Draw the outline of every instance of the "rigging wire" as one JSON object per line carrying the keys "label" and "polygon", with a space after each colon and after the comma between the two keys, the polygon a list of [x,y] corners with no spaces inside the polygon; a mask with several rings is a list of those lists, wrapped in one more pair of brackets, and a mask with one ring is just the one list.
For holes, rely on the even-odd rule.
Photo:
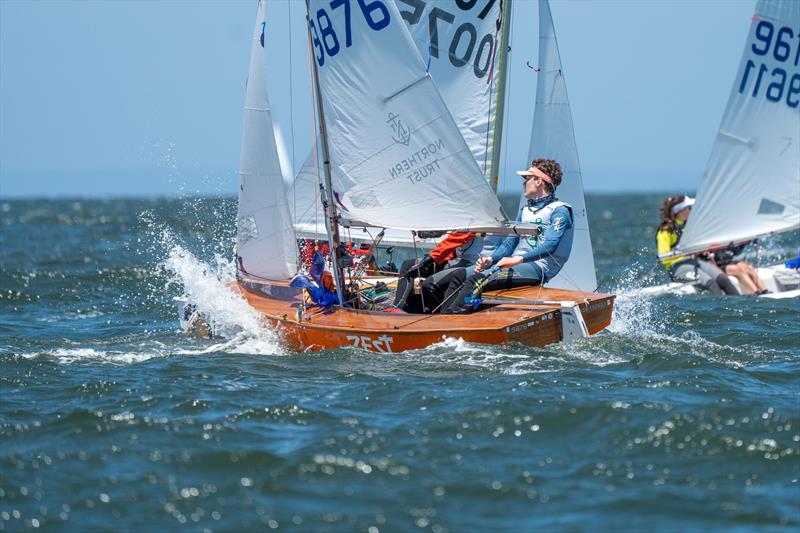
{"label": "rigging wire", "polygon": [[[291,1],[288,4],[288,19],[289,41],[289,101],[290,123],[291,151],[291,163],[290,167],[292,170],[290,178],[293,180],[293,186],[297,179],[297,172],[295,172],[295,146],[296,142],[295,138],[294,125],[293,84],[292,65],[294,64],[293,57],[292,22],[292,18]],[[293,199],[293,204],[294,222],[296,225],[298,216],[297,205],[297,191],[295,186],[292,187]]]}
{"label": "rigging wire", "polygon": [[[506,59],[507,79],[505,86],[506,95],[504,99],[508,102],[512,102],[513,72],[511,68],[511,57],[513,49],[511,46],[514,36],[514,25],[510,24],[509,31],[508,40],[506,44],[509,48]],[[507,170],[507,162],[509,146],[509,142],[504,142],[501,147],[503,154],[501,158],[503,171]],[[502,138],[508,139],[508,120],[504,120],[501,125],[502,131]],[[507,179],[503,178],[503,195],[507,194]],[[500,171],[500,167],[498,165],[498,175],[504,175]],[[513,3],[511,7],[513,15]]]}
{"label": "rigging wire", "polygon": [[311,49],[307,47],[307,58],[309,78],[309,96],[311,127],[310,131],[311,139],[311,146],[314,154],[313,158],[312,185],[311,189],[314,203],[314,242],[318,241],[319,231],[319,203],[321,187],[320,188],[319,167],[319,150],[316,133],[317,129],[317,122],[315,106],[315,97],[313,87],[313,61]]}
{"label": "rigging wire", "polygon": [[[421,278],[420,263],[418,255],[417,245],[416,232],[412,231],[412,239],[414,250],[417,274],[417,279]],[[424,293],[423,294],[421,290],[420,296],[421,296],[423,310],[425,308]],[[413,284],[411,289],[413,292]]]}
{"label": "rigging wire", "polygon": [[[493,131],[492,124],[492,99],[494,92],[494,73],[495,63],[500,46],[506,45],[498,40],[498,37],[501,27],[503,15],[503,6],[501,1],[500,10],[496,24],[496,29],[494,37],[495,47],[491,60],[490,66],[487,78],[487,83],[489,87],[487,121],[486,134],[484,146],[483,171],[484,177],[487,170],[487,162],[489,155],[490,132]],[[493,178],[490,175],[490,180]],[[501,130],[503,125],[501,123]]]}

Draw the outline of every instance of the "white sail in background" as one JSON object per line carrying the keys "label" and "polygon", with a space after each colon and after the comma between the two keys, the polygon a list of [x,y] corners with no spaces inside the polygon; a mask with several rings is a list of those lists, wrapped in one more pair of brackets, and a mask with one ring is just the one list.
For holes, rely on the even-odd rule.
{"label": "white sail in background", "polygon": [[[315,146],[298,173],[287,194],[292,212],[294,227],[298,237],[320,240],[326,240],[327,236],[319,186],[322,172],[318,167],[318,159]],[[409,230],[385,229],[380,243],[387,245],[402,245],[411,246],[415,244],[421,248],[428,249],[436,244],[436,240],[415,238]],[[354,241],[372,243],[374,238],[379,234],[382,228],[370,227],[346,228],[340,225],[340,233],[345,241]]]}
{"label": "white sail in background", "polygon": [[263,34],[265,15],[265,0],[260,0],[252,46],[246,91],[240,165],[240,188],[238,202],[237,229],[237,252],[240,269],[249,274],[269,279],[284,279],[296,273],[297,246],[288,205],[274,134],[266,83],[266,71]]}
{"label": "white sail in background", "polygon": [[793,0],[760,0],[757,4],[743,55],[693,209],[678,246],[679,251],[692,252],[800,227],[800,70],[798,66],[800,55],[800,2]]}
{"label": "white sail in background", "polygon": [[314,58],[317,62],[332,164],[339,167],[333,174],[335,194],[344,217],[383,227],[424,230],[496,226],[505,219],[496,197],[484,178],[437,89],[394,3],[380,0],[359,0],[355,3],[312,0],[309,6]]}
{"label": "white sail in background", "polygon": [[320,184],[322,171],[318,167],[318,145],[315,143],[302,166],[297,173],[292,184],[287,193],[290,208],[295,229],[301,236],[308,237],[312,236],[316,239],[327,239],[325,216],[320,195]]}
{"label": "white sail in background", "polygon": [[[270,92],[271,111],[277,146],[285,183],[292,184],[319,133],[312,120],[312,88],[311,84],[305,2],[296,0],[268,0],[268,8],[266,13],[265,42],[266,61],[270,67],[267,72],[267,82]],[[313,199],[301,199],[308,202]],[[295,200],[290,196],[290,203]]]}
{"label": "white sail in background", "polygon": [[[546,286],[590,292],[597,288],[597,283],[580,167],[574,133],[572,117],[553,23],[548,0],[539,0],[539,68],[534,117],[528,163],[535,158],[553,159],[559,162],[563,171],[562,183],[557,189],[556,196],[561,200],[570,204],[573,209],[574,239],[571,254],[565,266]],[[526,201],[523,196],[521,206]]]}
{"label": "white sail in background", "polygon": [[489,178],[493,145],[495,138],[496,114],[501,73],[498,50],[501,39],[502,12],[507,0],[489,0],[446,2],[434,0],[397,0],[397,6],[443,98],[451,112],[465,140],[484,175]]}

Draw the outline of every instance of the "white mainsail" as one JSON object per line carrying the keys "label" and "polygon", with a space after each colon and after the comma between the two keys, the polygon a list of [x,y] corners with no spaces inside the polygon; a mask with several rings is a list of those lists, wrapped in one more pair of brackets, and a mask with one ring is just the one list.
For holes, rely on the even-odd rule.
{"label": "white mainsail", "polygon": [[237,229],[237,251],[239,268],[248,274],[269,279],[284,279],[296,273],[297,246],[288,205],[275,139],[267,90],[263,32],[265,17],[265,0],[259,0],[246,89],[240,167],[240,188],[238,202]]}
{"label": "white mainsail", "polygon": [[743,55],[697,197],[696,202],[677,249],[683,252],[701,251],[714,246],[745,241],[759,236],[800,227],[800,83],[798,60],[800,53],[800,2],[793,0],[760,0],[757,4]]}
{"label": "white mainsail", "polygon": [[380,0],[361,0],[357,2],[310,0],[308,9],[313,42],[313,54],[319,68],[320,88],[325,109],[327,133],[330,142],[331,164],[339,167],[332,175],[334,192],[344,217],[382,227],[423,230],[496,226],[505,219],[496,197],[484,178],[435,85],[394,3]]}
{"label": "white mainsail", "polygon": [[[556,195],[559,199],[570,204],[573,209],[574,238],[572,250],[569,259],[560,272],[548,283],[549,287],[581,290],[589,293],[597,289],[597,283],[580,167],[570,106],[553,23],[548,0],[539,0],[539,69],[534,116],[528,162],[535,158],[553,159],[559,162],[563,171],[562,184],[558,187]],[[521,206],[526,201],[523,196]]]}
{"label": "white mainsail", "polygon": [[[433,0],[398,0],[398,8],[426,65],[473,155],[486,178],[490,179],[492,153],[501,128],[497,114],[503,83],[501,44],[503,13],[509,6],[510,0],[488,0],[484,2],[463,2],[450,4]],[[288,193],[296,231],[300,235],[318,238],[324,238],[324,217],[320,210],[318,185],[315,177],[321,174],[318,155],[315,147],[309,148],[294,140],[294,149],[300,146],[309,154],[293,181]],[[415,239],[409,231],[386,229],[383,244],[413,244],[428,247],[434,243],[427,240]],[[286,0],[279,0],[271,23],[290,24],[298,17],[283,5]],[[277,76],[275,82],[302,87],[302,81],[286,66],[289,76]],[[277,121],[281,131],[293,131],[298,128],[287,123],[290,113],[277,113]],[[349,233],[354,238],[368,240],[380,230],[371,227],[368,232]],[[304,95],[295,91],[288,105],[292,106],[303,100]],[[289,44],[289,57],[293,47]],[[285,56],[276,60],[286,61]]]}
{"label": "white mainsail", "polygon": [[502,88],[499,48],[502,38],[503,11],[509,0],[491,0],[448,2],[432,0],[397,0],[397,6],[428,69],[482,172],[489,179],[495,134],[499,92]]}

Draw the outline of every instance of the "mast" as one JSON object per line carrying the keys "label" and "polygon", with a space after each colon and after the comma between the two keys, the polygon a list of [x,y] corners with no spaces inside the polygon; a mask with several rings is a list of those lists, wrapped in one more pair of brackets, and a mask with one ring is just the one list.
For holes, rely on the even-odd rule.
{"label": "mast", "polygon": [[503,124],[504,107],[506,92],[507,64],[509,48],[508,43],[511,18],[512,0],[503,0],[501,4],[502,12],[499,65],[498,67],[499,71],[497,91],[497,104],[495,118],[494,137],[492,147],[492,151],[490,169],[490,182],[496,195],[498,190]]}
{"label": "mast", "polygon": [[[336,289],[340,304],[344,306],[344,276],[341,270],[339,258],[340,252],[339,246],[340,242],[338,226],[338,218],[332,185],[328,139],[325,125],[324,108],[320,89],[318,68],[316,59],[312,57],[313,81],[317,103],[320,135],[322,146],[324,177],[325,181],[323,202],[326,213],[326,227],[334,277],[336,282]],[[308,30],[308,42],[309,50],[313,50],[310,30]],[[309,0],[306,0],[307,16],[307,24],[309,20],[308,10],[309,6]]]}

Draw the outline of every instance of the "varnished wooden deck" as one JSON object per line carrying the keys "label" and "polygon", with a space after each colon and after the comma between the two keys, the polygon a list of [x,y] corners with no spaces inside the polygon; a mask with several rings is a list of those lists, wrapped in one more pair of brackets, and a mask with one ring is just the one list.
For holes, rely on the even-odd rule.
{"label": "varnished wooden deck", "polygon": [[[327,311],[317,308],[307,308],[298,321],[298,310],[303,302],[301,293],[284,282],[266,282],[243,278],[238,285],[245,299],[273,325],[290,345],[297,349],[314,350],[349,346],[377,352],[395,352],[426,347],[441,341],[446,337],[462,338],[470,342],[493,344],[517,342],[533,346],[542,346],[560,341],[562,335],[560,306],[552,305],[515,303],[511,301],[465,315],[442,315],[400,314],[337,308]],[[596,333],[610,324],[614,295],[590,293],[538,287],[522,287],[508,290],[487,292],[483,295],[521,300],[578,301],[590,334]]]}

